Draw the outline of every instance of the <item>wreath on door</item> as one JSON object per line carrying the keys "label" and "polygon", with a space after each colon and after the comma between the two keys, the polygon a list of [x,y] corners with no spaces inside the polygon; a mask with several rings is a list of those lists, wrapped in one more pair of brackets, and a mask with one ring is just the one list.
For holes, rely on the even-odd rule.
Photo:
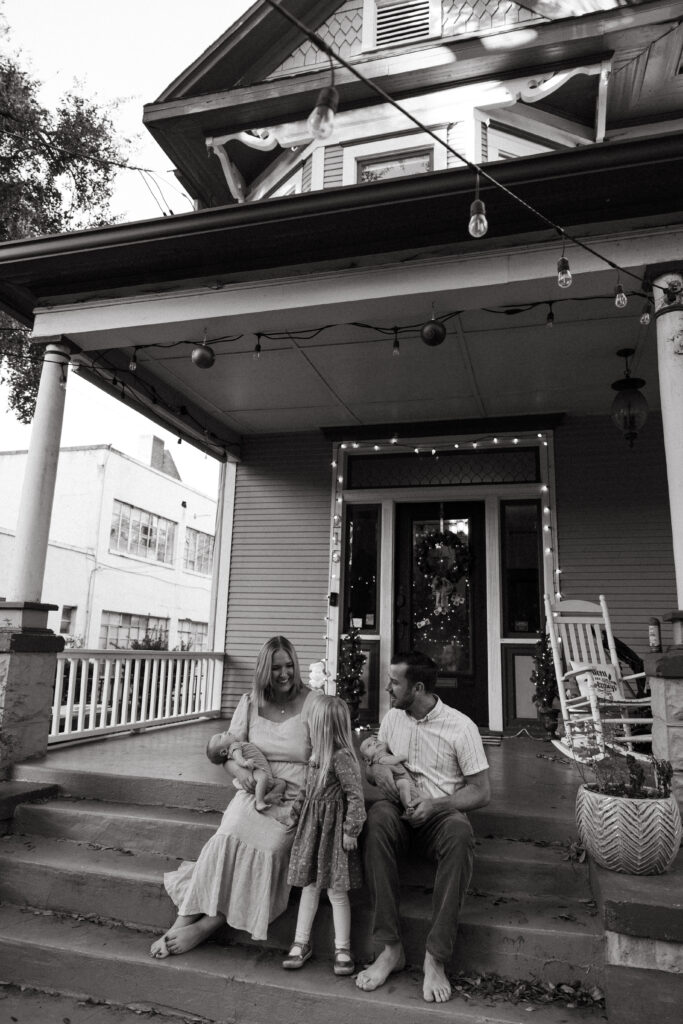
{"label": "wreath on door", "polygon": [[416,565],[434,596],[435,604],[434,615],[446,615],[452,600],[451,596],[457,584],[469,571],[471,564],[471,552],[467,538],[462,534],[433,530],[422,535],[415,546]]}

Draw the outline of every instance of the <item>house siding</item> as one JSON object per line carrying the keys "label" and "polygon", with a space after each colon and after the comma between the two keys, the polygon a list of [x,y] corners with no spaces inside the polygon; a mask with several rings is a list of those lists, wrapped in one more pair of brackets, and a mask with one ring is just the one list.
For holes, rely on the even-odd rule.
{"label": "house siding", "polygon": [[330,523],[331,452],[329,444],[318,434],[296,434],[246,438],[243,445],[243,460],[237,468],[232,549],[225,648],[227,653],[223,684],[222,713],[230,716],[243,692],[250,689],[257,652],[270,635],[285,634],[296,647],[305,681],[308,676],[308,665],[324,656],[325,615],[327,606]]}
{"label": "house siding", "polygon": [[312,181],[312,158],[309,156],[304,162],[302,168],[302,192],[307,192],[311,191]]}
{"label": "house siding", "polygon": [[[595,601],[600,593],[605,593],[615,634],[642,656],[647,650],[648,620],[652,615],[661,618],[677,607],[671,529],[661,417],[652,412],[632,451],[607,417],[568,418],[556,432],[556,484],[559,550],[563,597]],[[671,643],[671,624],[663,622],[662,643]]]}
{"label": "house siding", "polygon": [[331,188],[343,185],[343,153],[342,146],[337,145],[326,147],[325,152],[324,166],[323,189]]}

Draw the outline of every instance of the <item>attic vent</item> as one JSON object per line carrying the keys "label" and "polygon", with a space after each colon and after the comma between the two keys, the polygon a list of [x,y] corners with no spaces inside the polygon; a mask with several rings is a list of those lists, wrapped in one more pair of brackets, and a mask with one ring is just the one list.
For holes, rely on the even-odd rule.
{"label": "attic vent", "polygon": [[378,48],[427,39],[431,36],[440,33],[440,25],[434,21],[440,22],[440,1],[437,5],[431,0],[376,0],[376,14],[374,46]]}

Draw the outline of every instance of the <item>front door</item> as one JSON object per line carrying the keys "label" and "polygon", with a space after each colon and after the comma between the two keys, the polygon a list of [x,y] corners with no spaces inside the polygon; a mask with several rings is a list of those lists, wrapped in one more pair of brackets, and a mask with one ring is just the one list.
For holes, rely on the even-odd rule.
{"label": "front door", "polygon": [[419,650],[433,658],[439,668],[437,693],[444,702],[468,715],[481,727],[488,727],[488,694],[486,616],[484,507],[482,502],[439,502],[397,505],[394,647],[396,651]]}

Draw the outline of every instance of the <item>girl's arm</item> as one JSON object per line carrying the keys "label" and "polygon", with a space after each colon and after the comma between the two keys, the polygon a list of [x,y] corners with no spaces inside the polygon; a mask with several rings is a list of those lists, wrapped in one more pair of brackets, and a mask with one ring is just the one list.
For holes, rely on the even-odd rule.
{"label": "girl's arm", "polygon": [[334,759],[334,769],[346,798],[346,813],[343,825],[343,832],[347,837],[355,838],[359,836],[366,818],[365,805],[360,771],[357,761],[348,751],[341,750],[336,752]]}

